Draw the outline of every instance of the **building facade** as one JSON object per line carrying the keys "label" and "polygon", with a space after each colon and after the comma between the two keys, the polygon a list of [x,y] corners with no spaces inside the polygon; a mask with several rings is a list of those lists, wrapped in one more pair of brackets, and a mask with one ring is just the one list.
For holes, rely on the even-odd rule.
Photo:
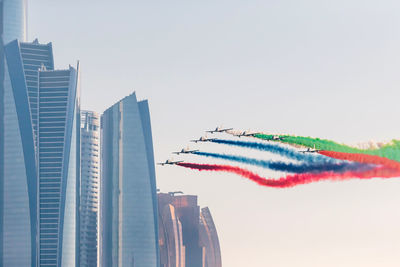
{"label": "building facade", "polygon": [[200,242],[205,249],[205,253],[204,258],[205,259],[204,264],[205,267],[222,267],[222,263],[220,247],[219,240],[216,228],[210,211],[208,207],[206,207],[201,209],[200,218]]}
{"label": "building facade", "polygon": [[162,193],[158,194],[159,210],[159,238],[161,266],[166,267],[222,267],[220,248],[217,232],[210,212],[207,207],[200,210],[200,208],[197,203],[197,196],[189,195],[174,195],[182,192],[172,192],[168,193]]}
{"label": "building facade", "polygon": [[159,267],[158,246],[158,228],[157,203],[154,160],[150,116],[147,101],[137,102],[135,92],[115,104],[104,112],[101,118],[102,149],[101,154],[101,186],[100,237],[100,267]]}
{"label": "building facade", "polygon": [[[16,241],[30,241],[31,265],[52,267],[65,266],[76,266],[78,262],[79,240],[79,234],[77,230],[79,222],[79,212],[77,208],[79,204],[80,172],[80,114],[79,91],[79,63],[76,69],[70,66],[67,70],[54,70],[53,54],[51,44],[42,45],[36,40],[31,43],[21,43],[16,39],[5,46],[5,53],[10,80],[11,96],[15,106],[13,113],[16,126],[15,138],[20,140],[20,154],[15,153],[14,163],[5,161],[5,171],[4,188],[19,188],[19,192],[11,189],[8,197],[5,192],[4,200],[9,202],[10,208],[5,202],[3,231],[9,236],[9,251],[14,250],[20,251]],[[18,213],[14,202],[24,202],[26,212]],[[19,147],[19,143],[9,143],[10,148],[16,151]],[[10,174],[6,168],[15,167],[15,162],[21,165],[19,169],[14,168]],[[15,224],[26,227],[24,231],[18,233]],[[28,266],[11,264],[12,260],[8,261],[4,260],[5,266]],[[6,251],[4,246],[4,257],[13,257]],[[13,209],[14,213],[7,221],[6,213],[12,214]],[[30,236],[26,233],[30,228]],[[19,238],[23,234],[25,239]],[[6,154],[6,158],[11,154]]]}
{"label": "building facade", "polygon": [[97,267],[97,258],[98,238],[97,234],[98,230],[98,223],[100,175],[100,118],[98,113],[91,111],[81,111],[81,184],[80,207],[80,267]]}
{"label": "building facade", "polygon": [[0,111],[0,266],[34,266],[35,262],[36,252],[34,248],[35,240],[35,233],[31,226],[31,221],[36,221],[32,199],[28,192],[28,175],[25,166],[25,161],[13,94],[5,60],[4,48],[4,44],[9,42],[17,38],[21,40],[26,40],[26,15],[27,9],[25,0],[0,0]]}
{"label": "building facade", "polygon": [[39,72],[39,119],[38,150],[39,158],[38,162],[39,168],[39,204],[40,208],[39,215],[39,244],[40,248],[39,259],[39,266],[76,266],[79,251],[78,240],[79,235],[78,220],[80,169],[80,126],[79,103],[79,64],[76,69],[72,67],[66,70],[47,71],[43,70]]}
{"label": "building facade", "polygon": [[[166,205],[173,205],[177,217],[181,225],[182,231],[182,243],[184,250],[185,266],[196,267],[203,267],[203,248],[200,244],[199,235],[199,228],[200,208],[197,203],[197,196],[191,195],[183,195],[175,196],[172,192],[167,194],[158,194],[159,206],[159,210],[165,209]],[[165,236],[173,236],[173,229],[166,229],[163,231],[169,233]],[[166,246],[163,248],[172,251],[171,247]],[[175,267],[175,265],[171,265],[172,261],[170,261],[168,267]],[[159,254],[162,255],[164,251]]]}
{"label": "building facade", "polygon": [[22,41],[26,41],[27,35],[27,0],[0,0],[0,5],[2,8],[1,19],[1,23],[3,32],[3,42],[7,43],[15,39],[18,39]]}
{"label": "building facade", "polygon": [[185,267],[185,253],[186,249],[183,243],[183,235],[182,224],[175,208],[173,204],[172,196],[169,194],[158,194],[159,210],[159,237],[160,255],[160,259],[161,267]]}

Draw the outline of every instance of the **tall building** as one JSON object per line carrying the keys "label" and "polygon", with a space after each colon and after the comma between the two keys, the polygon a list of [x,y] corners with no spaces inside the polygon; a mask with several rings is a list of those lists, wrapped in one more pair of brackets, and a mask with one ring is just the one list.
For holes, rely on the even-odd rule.
{"label": "tall building", "polygon": [[173,197],[169,194],[158,194],[159,210],[159,237],[160,255],[160,259],[161,267],[185,267],[185,247],[183,244],[183,235],[182,224],[178,215],[176,209],[173,204]]}
{"label": "tall building", "polygon": [[100,117],[96,112],[90,111],[81,111],[81,183],[80,206],[80,267],[97,267],[97,248],[98,236],[97,238],[98,224],[99,196],[100,158]]}
{"label": "tall building", "polygon": [[137,102],[135,92],[115,104],[104,112],[101,118],[102,135],[101,168],[101,180],[100,243],[100,267],[159,267],[158,248],[158,229],[157,202],[155,178],[155,171],[150,116],[147,101]]}
{"label": "tall building", "polygon": [[217,231],[210,212],[207,207],[200,210],[200,208],[197,203],[197,196],[189,195],[174,195],[182,192],[171,192],[167,194],[163,193],[158,194],[159,210],[159,236],[161,267],[222,267],[220,249]]}
{"label": "tall building", "polygon": [[206,207],[201,209],[200,218],[200,242],[205,249],[205,257],[204,267],[222,267],[221,253],[220,250],[219,240],[216,228],[210,211],[208,207]]}
{"label": "tall building", "polygon": [[15,39],[18,39],[22,41],[26,41],[27,33],[27,0],[0,0],[1,13],[0,14],[0,22],[2,26],[3,40],[4,44],[5,44]]}
{"label": "tall building", "polygon": [[[15,143],[6,144],[4,191],[4,223],[3,227],[4,239],[4,266],[28,266],[24,264],[14,264],[18,257],[26,257],[21,251],[31,250],[30,266],[77,266],[79,246],[78,237],[79,212],[77,208],[79,202],[80,164],[80,133],[79,68],[70,67],[65,70],[54,70],[53,54],[51,44],[42,45],[36,40],[31,43],[21,43],[16,40],[5,45],[5,53],[10,80],[11,98],[15,106],[11,120],[15,125]],[[13,161],[6,159],[11,155],[15,155]],[[11,148],[7,155],[7,144]]]}
{"label": "tall building", "polygon": [[22,40],[26,40],[26,23],[27,19],[26,15],[27,9],[25,0],[0,0],[0,116],[0,266],[33,266],[35,263],[35,258],[36,252],[33,248],[35,240],[35,234],[31,228],[30,221],[35,220],[33,210],[29,203],[28,186],[28,178],[25,168],[21,138],[19,134],[20,130],[17,121],[16,109],[14,101],[9,77],[5,61],[4,44],[16,38]]}
{"label": "tall building", "polygon": [[[172,193],[170,194],[158,194],[159,204],[159,208],[160,210],[164,209],[166,204],[169,204],[173,206],[182,228],[182,243],[184,247],[185,267],[203,267],[203,248],[200,244],[199,235],[200,208],[197,203],[197,196],[189,195],[182,195],[176,196]],[[170,232],[173,229],[165,229],[164,231]],[[173,265],[166,265],[169,267],[176,267]],[[165,247],[165,249],[172,250],[168,247]],[[171,233],[168,235],[171,236]]]}
{"label": "tall building", "polygon": [[39,259],[40,266],[77,266],[78,238],[78,218],[80,163],[80,126],[79,103],[79,64],[77,69],[71,67],[66,70],[47,71],[43,70],[39,72],[39,127],[38,148],[39,158],[38,162],[39,168],[39,197],[40,213],[39,244],[40,248]]}

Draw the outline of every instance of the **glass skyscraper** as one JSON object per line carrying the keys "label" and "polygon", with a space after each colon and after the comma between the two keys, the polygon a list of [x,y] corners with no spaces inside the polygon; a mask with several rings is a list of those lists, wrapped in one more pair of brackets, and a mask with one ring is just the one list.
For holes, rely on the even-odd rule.
{"label": "glass skyscraper", "polygon": [[185,247],[183,244],[183,233],[181,220],[178,216],[177,211],[174,205],[173,206],[174,195],[173,193],[169,194],[164,194],[160,193],[158,196],[159,226],[159,235],[160,257],[160,263],[161,267],[185,267]]}
{"label": "glass skyscraper", "polygon": [[16,110],[11,84],[5,60],[4,48],[4,44],[18,38],[23,41],[26,39],[26,23],[27,19],[26,15],[27,9],[25,0],[0,0],[0,112],[0,266],[36,266],[35,232],[36,214],[34,195],[35,188],[27,184],[36,180],[30,180],[32,172],[35,172],[35,168],[31,166],[26,169],[25,159]]}
{"label": "glass skyscraper", "polygon": [[40,266],[76,266],[78,248],[77,243],[79,235],[77,231],[78,223],[79,186],[80,168],[80,126],[78,82],[79,78],[79,65],[77,69],[71,67],[66,70],[51,71],[43,70],[39,72],[39,121],[38,150],[39,158],[38,162],[39,168],[39,197],[40,213],[39,244],[40,248],[39,259]]}
{"label": "glass skyscraper", "polygon": [[2,9],[1,19],[3,32],[3,42],[7,43],[15,39],[20,39],[21,41],[25,41],[27,36],[27,0],[0,0],[0,5]]}
{"label": "glass skyscraper", "polygon": [[[51,44],[42,45],[36,40],[31,43],[21,43],[15,39],[4,47],[10,80],[10,97],[16,108],[10,110],[10,120],[18,131],[12,134],[17,143],[6,144],[4,187],[4,223],[3,227],[4,239],[4,266],[29,266],[25,262],[16,264],[19,258],[27,257],[24,251],[29,251],[31,266],[77,266],[79,246],[78,237],[79,212],[77,208],[79,204],[80,161],[79,67],[62,70],[54,70],[53,56]],[[6,127],[5,141],[9,133]],[[6,158],[15,155],[13,161]],[[7,152],[7,144],[11,148]]]}
{"label": "glass skyscraper", "polygon": [[210,210],[206,207],[201,209],[198,205],[197,196],[189,195],[174,195],[177,193],[182,194],[182,192],[171,192],[167,193],[158,193],[159,213],[159,236],[161,267],[222,267],[219,241],[217,232]]}
{"label": "glass skyscraper", "polygon": [[222,267],[221,253],[220,248],[219,240],[216,228],[210,211],[208,207],[206,207],[201,209],[200,218],[200,242],[205,248],[205,267]]}
{"label": "glass skyscraper", "polygon": [[80,211],[80,267],[97,267],[97,262],[98,222],[100,175],[100,117],[98,113],[91,111],[81,111],[81,178]]}
{"label": "glass skyscraper", "polygon": [[159,267],[158,246],[158,223],[154,160],[150,116],[147,101],[138,102],[135,94],[131,94],[115,104],[104,112],[101,119],[102,143],[101,157],[102,161],[101,181],[100,242],[100,267]]}

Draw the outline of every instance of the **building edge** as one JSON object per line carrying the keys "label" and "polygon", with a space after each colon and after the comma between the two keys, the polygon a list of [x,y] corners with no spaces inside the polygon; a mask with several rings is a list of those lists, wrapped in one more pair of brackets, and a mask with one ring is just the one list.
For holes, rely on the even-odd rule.
{"label": "building edge", "polygon": [[[3,263],[3,210],[4,205],[3,201],[4,195],[3,191],[4,189],[4,129],[4,80],[5,70],[4,68],[5,60],[0,61],[0,265],[4,264]],[[4,27],[3,22],[4,15],[3,17],[3,2],[4,1],[0,0],[0,59],[4,59],[4,54],[3,31]]]}
{"label": "building edge", "polygon": [[138,101],[138,105],[141,118],[142,126],[143,131],[145,140],[149,168],[151,189],[152,193],[153,208],[154,220],[154,229],[157,242],[156,241],[157,264],[158,267],[160,266],[160,252],[158,240],[159,238],[158,215],[158,204],[157,191],[156,178],[155,167],[154,152],[152,131],[151,122],[150,112],[149,107],[148,100]]}
{"label": "building edge", "polygon": [[[124,118],[123,114],[124,106],[130,105],[134,97],[137,107],[136,108],[139,116],[140,122],[137,126],[141,128],[141,135],[143,135],[144,147],[146,153],[147,171],[150,177],[151,203],[153,210],[152,218],[154,226],[154,238],[153,242],[156,256],[156,267],[160,266],[159,256],[158,235],[158,211],[156,197],[156,186],[153,145],[152,142],[151,125],[145,125],[150,123],[150,116],[147,101],[137,101],[135,91],[116,102],[104,111],[101,115],[101,155],[100,196],[99,227],[99,266],[105,267],[110,266],[116,266],[119,260],[117,258],[121,257],[118,247],[112,247],[112,240],[117,241],[119,233],[114,231],[114,227],[110,220],[106,220],[111,210],[118,211],[118,206],[112,207],[113,199],[113,180],[104,178],[115,175],[118,176],[123,172],[117,168],[111,167],[122,163],[115,162],[116,158],[112,158],[113,163],[108,164],[104,164],[106,154],[104,151],[114,151],[115,155],[119,155],[123,153],[121,145],[122,136],[120,131],[123,124]],[[116,138],[121,141],[116,142]],[[114,265],[112,261],[116,261]],[[116,190],[122,190],[121,188]]]}
{"label": "building edge", "polygon": [[37,244],[36,240],[37,232],[37,180],[36,159],[32,123],[30,115],[29,105],[27,91],[27,87],[25,81],[25,74],[20,70],[23,70],[23,64],[20,52],[19,40],[15,40],[4,46],[4,50],[10,78],[13,95],[17,113],[17,117],[21,138],[26,175],[26,183],[28,192],[30,221],[31,243],[31,257],[32,265],[33,267],[37,257]]}

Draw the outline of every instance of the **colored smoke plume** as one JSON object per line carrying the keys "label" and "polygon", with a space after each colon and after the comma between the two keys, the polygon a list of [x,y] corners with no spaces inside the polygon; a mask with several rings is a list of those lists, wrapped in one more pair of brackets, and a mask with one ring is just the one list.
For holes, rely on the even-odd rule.
{"label": "colored smoke plume", "polygon": [[[382,145],[378,148],[372,149],[362,149],[335,142],[334,141],[317,138],[299,136],[283,135],[278,136],[284,138],[278,142],[294,145],[299,145],[312,148],[315,146],[316,149],[348,153],[357,153],[373,155],[384,157],[388,158],[393,160],[400,161],[400,140],[393,140],[389,143]],[[264,140],[268,140],[271,138],[270,135],[260,134],[256,134],[254,137]]]}
{"label": "colored smoke plume", "polygon": [[300,153],[296,150],[278,144],[272,143],[263,143],[243,141],[230,140],[218,139],[213,139],[209,141],[216,143],[228,145],[248,148],[257,150],[261,151],[265,151],[283,156],[287,158],[296,160],[300,161],[315,162],[336,162],[330,158],[321,156],[317,154],[312,154]]}
{"label": "colored smoke plume", "polygon": [[375,177],[378,178],[391,178],[400,176],[400,171],[384,167],[377,167],[370,170],[361,172],[357,171],[350,171],[342,173],[326,172],[315,174],[310,173],[290,175],[276,179],[271,179],[262,177],[255,173],[245,169],[237,167],[226,165],[196,164],[194,163],[179,163],[176,165],[200,171],[215,171],[233,173],[248,179],[262,186],[281,188],[293,187],[298,185],[312,183],[325,180],[337,181],[341,181],[353,179],[370,179]]}
{"label": "colored smoke plume", "polygon": [[310,172],[317,173],[329,171],[339,172],[350,171],[363,170],[367,170],[372,168],[372,166],[364,164],[356,163],[352,163],[344,161],[339,161],[335,163],[320,162],[316,163],[293,163],[278,161],[262,160],[240,156],[215,153],[203,152],[195,152],[192,154],[208,157],[227,160],[231,161],[238,162],[261,167],[266,168],[277,171],[296,173],[306,173]]}
{"label": "colored smoke plume", "polygon": [[319,153],[325,156],[341,160],[345,160],[359,162],[359,163],[370,164],[383,165],[386,167],[398,170],[400,171],[400,162],[382,157],[378,156],[365,154],[355,153],[349,153],[330,151],[320,151]]}

